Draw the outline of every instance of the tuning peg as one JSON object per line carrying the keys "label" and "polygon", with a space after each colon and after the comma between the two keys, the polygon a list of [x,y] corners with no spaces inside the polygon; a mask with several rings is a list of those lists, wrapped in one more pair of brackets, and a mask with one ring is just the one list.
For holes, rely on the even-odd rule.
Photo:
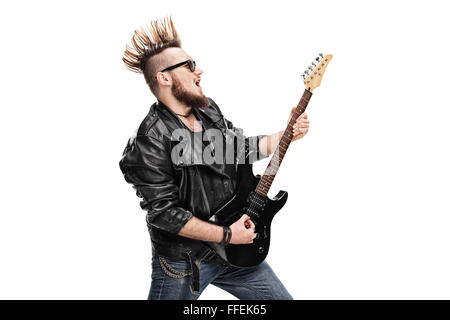
{"label": "tuning peg", "polygon": [[303,79],[304,81],[306,79],[306,75],[304,74],[301,75]]}
{"label": "tuning peg", "polygon": [[308,68],[311,72],[313,69],[310,65]]}
{"label": "tuning peg", "polygon": [[312,64],[315,68],[316,64],[315,61],[314,63],[313,61]]}
{"label": "tuning peg", "polygon": [[320,58],[323,58],[323,53],[319,53]]}
{"label": "tuning peg", "polygon": [[320,57],[316,57],[315,59],[318,63],[320,61]]}
{"label": "tuning peg", "polygon": [[308,75],[309,74],[309,70],[305,70],[304,73],[304,74]]}

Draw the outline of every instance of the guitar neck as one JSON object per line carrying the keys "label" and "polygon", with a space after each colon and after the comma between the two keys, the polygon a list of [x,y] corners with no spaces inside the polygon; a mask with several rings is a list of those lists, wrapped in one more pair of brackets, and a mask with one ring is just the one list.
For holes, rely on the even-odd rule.
{"label": "guitar neck", "polygon": [[263,196],[267,196],[268,192],[277,173],[286,152],[293,138],[293,126],[300,115],[305,111],[310,99],[312,95],[311,91],[305,90],[290,120],[268,165],[255,190],[255,192]]}

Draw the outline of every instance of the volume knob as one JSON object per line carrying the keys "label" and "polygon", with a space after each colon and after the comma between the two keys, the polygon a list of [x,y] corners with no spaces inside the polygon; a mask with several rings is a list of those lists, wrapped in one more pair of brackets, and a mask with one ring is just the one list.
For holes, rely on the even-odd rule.
{"label": "volume knob", "polygon": [[260,254],[264,253],[265,249],[263,247],[259,247],[258,250],[258,251]]}

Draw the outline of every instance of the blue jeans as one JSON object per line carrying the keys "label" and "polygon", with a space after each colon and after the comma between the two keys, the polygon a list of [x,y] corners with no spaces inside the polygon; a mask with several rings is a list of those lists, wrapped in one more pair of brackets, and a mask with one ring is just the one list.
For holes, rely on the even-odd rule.
{"label": "blue jeans", "polygon": [[293,299],[284,286],[277,277],[270,267],[265,261],[259,265],[251,268],[238,268],[230,266],[224,266],[220,264],[212,262],[207,263],[203,262],[199,265],[200,283],[200,294],[193,293],[190,286],[192,278],[190,263],[181,259],[176,261],[167,259],[160,260],[157,254],[153,253],[152,258],[152,280],[148,300],[196,300],[208,285],[212,284],[230,293],[239,299],[246,300],[291,300]]}

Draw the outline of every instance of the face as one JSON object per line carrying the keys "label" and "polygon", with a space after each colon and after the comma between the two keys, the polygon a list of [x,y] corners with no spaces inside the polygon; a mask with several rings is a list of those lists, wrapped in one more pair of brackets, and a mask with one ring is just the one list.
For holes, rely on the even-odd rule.
{"label": "face", "polygon": [[[202,70],[197,65],[193,73],[187,64],[171,70],[163,72],[169,74],[172,81],[171,92],[174,97],[188,106],[196,108],[205,108],[209,106],[209,101],[203,93],[200,85]],[[193,60],[191,56],[186,53],[182,48],[169,48],[164,51],[164,53],[170,62],[166,67],[171,66],[189,59]]]}

